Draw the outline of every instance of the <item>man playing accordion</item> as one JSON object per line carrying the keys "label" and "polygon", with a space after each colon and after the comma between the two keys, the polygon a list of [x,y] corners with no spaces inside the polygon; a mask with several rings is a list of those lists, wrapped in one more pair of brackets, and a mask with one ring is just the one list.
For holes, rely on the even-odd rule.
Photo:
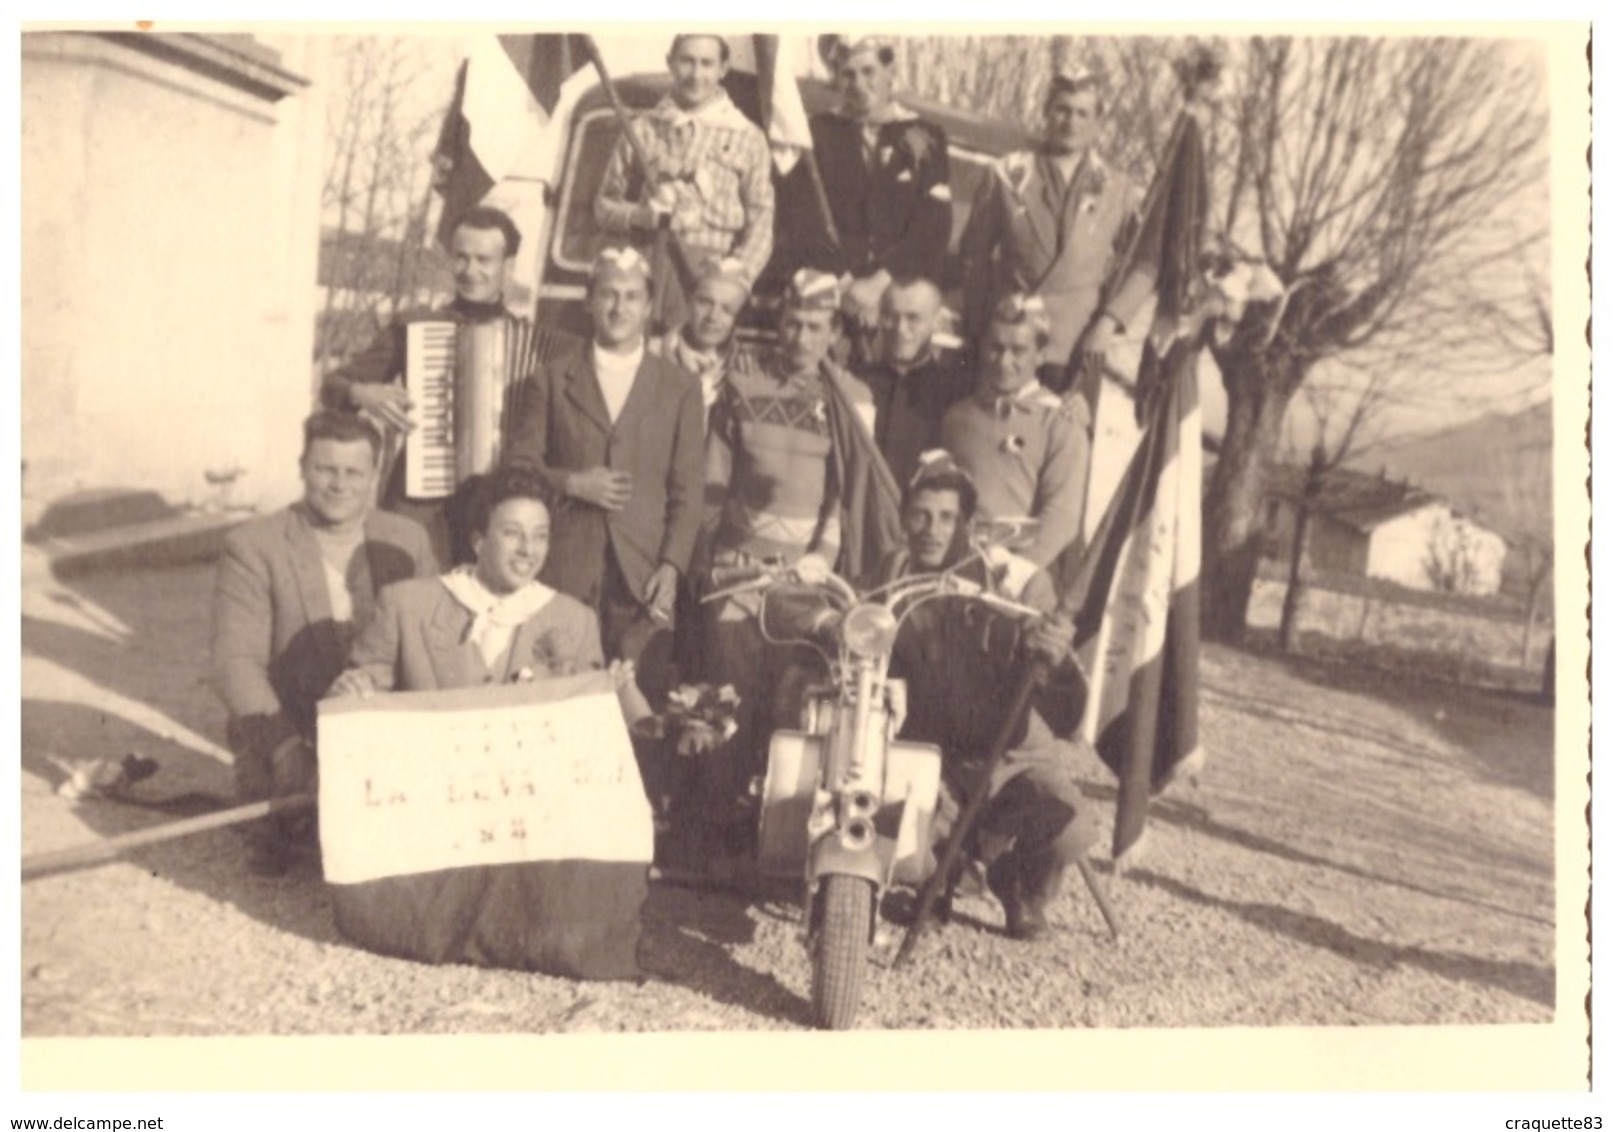
{"label": "man playing accordion", "polygon": [[[507,214],[493,207],[477,207],[466,212],[452,232],[450,247],[456,295],[447,307],[403,316],[381,331],[364,349],[324,379],[321,397],[328,408],[364,413],[388,429],[394,450],[381,488],[380,507],[415,519],[426,527],[438,558],[446,564],[470,560],[469,532],[461,514],[463,493],[453,493],[461,477],[450,475],[440,492],[410,486],[408,473],[410,440],[404,439],[414,432],[413,444],[420,445],[421,409],[403,379],[409,367],[421,363],[410,355],[410,326],[428,322],[458,327],[484,327],[500,322],[528,332],[518,336],[530,342],[530,326],[505,307],[504,293],[511,264],[520,247],[521,233]],[[443,390],[445,418],[467,407],[454,404],[452,381]],[[502,407],[503,390],[488,393]],[[505,376],[514,379],[525,375],[516,372]]]}

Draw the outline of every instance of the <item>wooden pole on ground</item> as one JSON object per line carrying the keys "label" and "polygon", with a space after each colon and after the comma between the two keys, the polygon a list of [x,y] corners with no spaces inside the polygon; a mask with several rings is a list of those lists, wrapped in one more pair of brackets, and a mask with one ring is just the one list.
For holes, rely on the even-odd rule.
{"label": "wooden pole on ground", "polygon": [[185,836],[255,820],[275,814],[295,812],[314,808],[317,800],[314,794],[305,793],[269,799],[60,850],[25,856],[21,863],[21,879],[25,881],[46,875],[104,863],[130,851]]}

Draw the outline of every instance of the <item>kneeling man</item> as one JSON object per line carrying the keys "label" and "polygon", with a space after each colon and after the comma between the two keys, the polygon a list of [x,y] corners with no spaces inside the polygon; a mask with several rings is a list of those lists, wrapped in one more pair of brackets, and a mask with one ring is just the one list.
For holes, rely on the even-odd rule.
{"label": "kneeling man", "polygon": [[[1050,692],[1080,679],[1071,650],[1073,626],[1054,615],[1054,590],[1045,573],[1037,572],[1025,586],[1018,600],[1043,610],[1044,618],[1030,626],[972,600],[935,600],[912,611],[903,621],[891,662],[891,674],[907,681],[907,712],[900,734],[903,739],[937,744],[943,752],[942,795],[934,828],[937,844],[950,832],[955,817],[975,786],[1025,662],[1038,657],[1051,668]],[[1097,838],[1091,810],[1074,779],[1076,749],[1056,736],[1042,714],[1032,709],[1020,737],[992,774],[986,801],[965,850],[987,867],[987,883],[1004,908],[1007,933],[1015,939],[1031,940],[1046,934],[1046,908],[1058,893],[1066,866],[1088,850]],[[953,568],[969,553],[968,529],[977,497],[973,481],[944,453],[929,453],[904,494],[903,519],[909,546],[886,562],[883,579]],[[984,585],[993,584],[983,561],[973,578]]]}

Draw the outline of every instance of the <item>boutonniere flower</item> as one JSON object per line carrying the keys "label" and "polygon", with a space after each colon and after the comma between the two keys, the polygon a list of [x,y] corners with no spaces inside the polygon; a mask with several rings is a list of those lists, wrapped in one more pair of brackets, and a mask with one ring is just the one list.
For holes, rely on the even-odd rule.
{"label": "boutonniere flower", "polygon": [[1018,456],[1024,452],[1027,443],[1025,438],[1016,434],[1010,434],[1001,441],[1000,450],[1009,455]]}
{"label": "boutonniere flower", "polygon": [[822,401],[818,401],[813,404],[812,413],[813,418],[821,424],[827,424],[827,410],[826,403]]}
{"label": "boutonniere flower", "polygon": [[890,145],[880,146],[877,152],[878,161],[882,165],[888,165],[892,159],[893,153],[893,149]]}
{"label": "boutonniere flower", "polygon": [[914,123],[903,130],[900,141],[905,154],[909,157],[914,166],[922,165],[931,151],[932,139],[930,133],[922,124]]}

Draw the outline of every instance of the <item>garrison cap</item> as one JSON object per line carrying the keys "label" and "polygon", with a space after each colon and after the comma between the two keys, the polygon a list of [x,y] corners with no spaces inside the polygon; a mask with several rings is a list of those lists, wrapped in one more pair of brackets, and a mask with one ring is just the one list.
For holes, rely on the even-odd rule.
{"label": "garrison cap", "polygon": [[786,309],[835,311],[839,309],[841,297],[840,281],[836,276],[809,268],[802,268],[792,276],[783,296],[783,305]]}

